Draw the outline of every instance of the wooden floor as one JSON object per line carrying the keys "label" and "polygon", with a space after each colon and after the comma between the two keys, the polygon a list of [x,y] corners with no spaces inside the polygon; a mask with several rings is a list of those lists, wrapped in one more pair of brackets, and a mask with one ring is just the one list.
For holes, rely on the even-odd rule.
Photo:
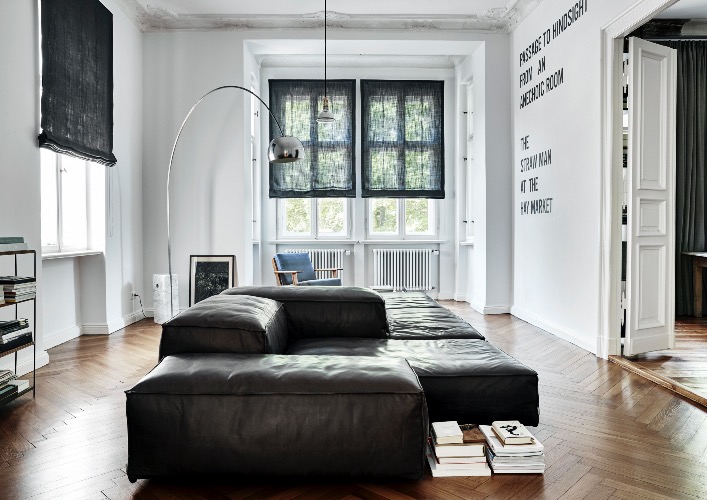
{"label": "wooden floor", "polygon": [[143,481],[130,485],[123,471],[127,460],[124,392],[155,364],[160,329],[147,319],[109,337],[85,336],[49,350],[51,364],[39,370],[37,398],[23,397],[0,410],[0,499],[83,499],[128,498],[165,499],[184,498],[283,499],[306,498],[329,499],[383,499],[387,498],[498,499],[564,498],[568,499],[707,498],[707,414],[701,408],[663,388],[508,315],[485,317],[472,312],[467,305],[451,303],[444,304],[476,326],[491,342],[539,372],[541,397],[540,426],[533,430],[546,446],[548,467],[544,476],[502,475],[489,478],[431,478],[416,482],[366,482],[345,484],[316,481],[280,483],[272,481],[256,483],[240,479],[230,483],[210,484]]}
{"label": "wooden floor", "polygon": [[658,382],[674,388],[678,392],[690,398],[707,407],[707,318],[682,317],[677,319],[675,326],[675,348],[670,350],[647,353],[639,355],[634,359],[630,360],[629,368],[632,364],[651,379],[651,375],[655,376]]}

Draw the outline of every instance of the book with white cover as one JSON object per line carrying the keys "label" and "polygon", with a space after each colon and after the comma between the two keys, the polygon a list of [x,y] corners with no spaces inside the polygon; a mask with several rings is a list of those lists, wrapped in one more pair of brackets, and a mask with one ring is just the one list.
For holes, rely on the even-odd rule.
{"label": "book with white cover", "polygon": [[434,450],[438,458],[445,458],[454,457],[458,458],[463,457],[480,457],[485,456],[485,444],[474,443],[472,444],[455,444],[435,445]]}
{"label": "book with white cover", "polygon": [[487,463],[469,464],[464,468],[450,468],[438,463],[435,459],[432,450],[428,449],[427,457],[431,472],[433,477],[459,477],[482,476],[491,476],[491,470]]}
{"label": "book with white cover", "polygon": [[437,444],[463,444],[463,433],[459,425],[456,421],[447,421],[445,422],[433,422],[432,425],[433,433]]}
{"label": "book with white cover", "polygon": [[13,380],[9,382],[8,381],[8,385],[13,385],[17,386],[17,392],[21,392],[29,388],[29,381],[25,380]]}
{"label": "book with white cover", "polygon": [[534,442],[534,437],[526,427],[518,421],[494,421],[492,424],[492,429],[503,444],[530,444]]}
{"label": "book with white cover", "polygon": [[495,434],[490,426],[486,425],[480,425],[479,428],[486,437],[488,445],[495,455],[500,456],[524,456],[541,455],[544,451],[544,447],[540,441],[536,439],[534,443],[521,445],[513,444],[504,445]]}

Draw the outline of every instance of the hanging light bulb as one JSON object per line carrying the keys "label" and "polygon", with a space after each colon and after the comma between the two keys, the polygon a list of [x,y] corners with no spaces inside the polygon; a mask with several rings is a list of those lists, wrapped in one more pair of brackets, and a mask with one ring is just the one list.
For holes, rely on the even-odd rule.
{"label": "hanging light bulb", "polygon": [[324,30],[324,53],[325,57],[324,76],[324,97],[322,111],[318,114],[316,122],[321,123],[331,123],[336,121],[336,119],[330,110],[329,99],[327,93],[327,26],[326,22],[327,14],[327,2],[325,1]]}

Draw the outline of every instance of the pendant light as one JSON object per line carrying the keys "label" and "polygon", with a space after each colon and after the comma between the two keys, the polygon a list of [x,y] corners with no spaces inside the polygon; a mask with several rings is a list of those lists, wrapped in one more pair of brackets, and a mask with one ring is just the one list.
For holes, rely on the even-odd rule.
{"label": "pendant light", "polygon": [[327,93],[327,26],[326,22],[327,14],[327,1],[325,0],[324,25],[324,53],[325,57],[324,74],[324,97],[322,110],[318,115],[316,121],[319,123],[332,123],[336,121],[336,119],[330,110],[329,103],[329,99]]}

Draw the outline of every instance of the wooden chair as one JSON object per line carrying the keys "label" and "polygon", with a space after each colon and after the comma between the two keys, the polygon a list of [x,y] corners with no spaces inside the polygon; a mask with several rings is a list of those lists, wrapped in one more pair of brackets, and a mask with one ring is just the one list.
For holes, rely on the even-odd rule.
{"label": "wooden chair", "polygon": [[[276,281],[279,286],[286,286],[290,285],[299,286],[341,286],[341,280],[338,275],[338,271],[343,270],[342,268],[336,268],[314,269],[312,262],[308,253],[277,253],[272,260]],[[316,279],[316,271],[327,271],[331,273],[331,278],[323,279]]]}

